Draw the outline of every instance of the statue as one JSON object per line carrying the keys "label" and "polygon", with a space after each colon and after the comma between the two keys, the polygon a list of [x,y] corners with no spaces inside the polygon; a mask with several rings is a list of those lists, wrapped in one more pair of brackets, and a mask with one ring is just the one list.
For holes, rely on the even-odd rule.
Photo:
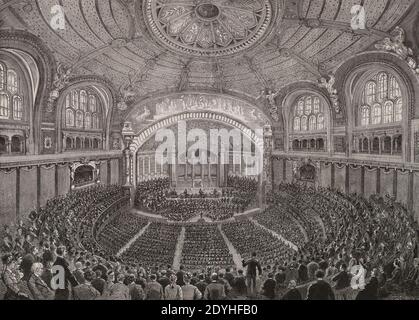
{"label": "statue", "polygon": [[387,37],[382,40],[375,45],[376,49],[395,53],[400,59],[404,60],[415,73],[419,77],[419,65],[416,60],[413,56],[413,50],[405,45],[404,43],[406,39],[405,32],[402,28],[397,26],[391,34],[391,37]]}
{"label": "statue", "polygon": [[261,95],[256,99],[259,100],[260,98],[264,98],[268,103],[270,108],[270,113],[272,117],[275,121],[279,121],[279,117],[278,108],[276,104],[275,98],[278,96],[279,92],[274,92],[273,90],[269,89],[265,89],[261,91]]}
{"label": "statue", "polygon": [[63,64],[59,62],[57,65],[56,73],[54,77],[53,85],[47,102],[47,106],[46,111],[48,112],[52,112],[53,110],[54,104],[55,102],[58,98],[60,94],[60,91],[69,83],[69,79],[72,72],[72,68],[71,67],[67,67]]}
{"label": "statue", "polygon": [[326,89],[329,95],[331,101],[336,113],[338,114],[342,111],[339,104],[338,93],[334,86],[335,82],[335,78],[333,74],[329,74],[329,80],[324,77],[322,77],[319,81],[319,86]]}

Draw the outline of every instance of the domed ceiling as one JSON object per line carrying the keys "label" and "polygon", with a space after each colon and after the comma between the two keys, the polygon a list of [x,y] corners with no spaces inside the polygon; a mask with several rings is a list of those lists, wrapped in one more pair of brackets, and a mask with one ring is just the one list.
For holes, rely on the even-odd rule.
{"label": "domed ceiling", "polygon": [[[125,118],[134,106],[138,106],[141,100],[158,97],[163,93],[186,92],[205,92],[235,95],[259,106],[265,114],[269,114],[269,107],[260,101],[261,91],[269,88],[274,92],[289,84],[299,81],[317,82],[320,74],[331,72],[345,60],[369,48],[373,48],[373,44],[387,36],[417,4],[417,0],[372,0],[363,2],[367,16],[367,29],[357,33],[351,27],[352,16],[351,9],[360,0],[145,0],[13,0],[4,2],[0,6],[1,28],[25,29],[41,38],[54,53],[57,61],[71,68],[72,75],[98,75],[108,78],[123,95],[129,96],[134,103],[120,109],[119,119]],[[51,9],[57,4],[62,6],[65,14],[65,29],[53,28],[50,22],[54,15]]]}
{"label": "domed ceiling", "polygon": [[155,37],[165,45],[179,52],[199,56],[207,56],[211,57],[222,56],[242,51],[253,45],[264,36],[272,21],[272,9],[269,0],[255,0],[251,1],[231,0],[206,0],[198,1],[192,0],[179,2],[175,1],[147,0],[145,4],[145,16],[149,28]]}

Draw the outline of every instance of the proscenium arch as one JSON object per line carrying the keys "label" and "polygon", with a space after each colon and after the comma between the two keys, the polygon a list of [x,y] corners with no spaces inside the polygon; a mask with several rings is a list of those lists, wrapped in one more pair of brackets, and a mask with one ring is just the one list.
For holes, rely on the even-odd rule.
{"label": "proscenium arch", "polygon": [[[137,173],[136,174],[137,161],[135,156],[145,142],[146,142],[160,129],[166,128],[183,120],[206,120],[214,122],[219,122],[230,126],[241,131],[250,141],[254,143],[256,148],[262,149],[261,155],[263,158],[263,132],[261,132],[262,137],[259,137],[255,132],[245,125],[223,114],[206,111],[197,111],[195,112],[191,111],[189,112],[185,112],[170,116],[155,123],[144,129],[134,138],[129,147],[130,158],[129,163],[128,176],[133,186],[136,187],[137,182],[135,178]],[[261,159],[261,163],[263,163],[263,159]]]}
{"label": "proscenium arch", "polygon": [[263,135],[259,136],[250,128],[242,123],[223,114],[206,111],[190,111],[176,114],[160,120],[139,132],[130,144],[129,149],[132,154],[136,154],[145,142],[146,142],[159,130],[170,126],[182,120],[206,120],[226,124],[234,128],[239,130],[253,143],[260,148],[263,148]]}

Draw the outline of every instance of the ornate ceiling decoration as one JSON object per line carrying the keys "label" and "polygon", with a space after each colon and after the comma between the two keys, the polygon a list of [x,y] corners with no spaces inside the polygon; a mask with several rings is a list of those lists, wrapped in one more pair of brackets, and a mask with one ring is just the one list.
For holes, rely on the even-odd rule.
{"label": "ornate ceiling decoration", "polygon": [[269,29],[272,21],[272,9],[269,0],[185,0],[179,1],[157,0],[145,0],[145,14],[147,23],[151,33],[165,45],[174,50],[181,53],[204,57],[218,57],[233,54],[245,50],[262,39]]}

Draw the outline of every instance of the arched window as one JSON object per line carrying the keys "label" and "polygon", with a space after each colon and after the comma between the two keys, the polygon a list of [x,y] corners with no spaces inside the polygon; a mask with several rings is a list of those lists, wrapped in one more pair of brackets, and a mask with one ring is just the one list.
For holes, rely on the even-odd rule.
{"label": "arched window", "polygon": [[85,129],[91,129],[92,125],[91,124],[91,117],[90,113],[86,113],[85,116]]}
{"label": "arched window", "polygon": [[8,118],[9,116],[9,98],[7,94],[5,93],[0,93],[0,117],[4,118]]}
{"label": "arched window", "polygon": [[325,121],[323,111],[323,107],[321,103],[320,98],[316,96],[303,96],[299,98],[294,106],[293,115],[293,128],[295,132],[325,130]]}
{"label": "arched window", "polygon": [[76,116],[76,127],[79,128],[83,128],[83,115],[82,111],[78,110],[80,111],[77,111]]}
{"label": "arched window", "polygon": [[[403,110],[403,102],[400,84],[395,76],[385,72],[380,72],[372,76],[365,84],[363,95],[363,103],[364,105],[359,108],[359,125],[363,126],[383,124],[390,124],[396,122],[401,122],[403,117],[402,108]],[[367,110],[367,108],[372,111],[369,117]]]}
{"label": "arched window", "polygon": [[300,131],[301,129],[301,122],[300,117],[295,117],[294,120],[294,131]]}
{"label": "arched window", "polygon": [[6,137],[4,137],[0,136],[0,154],[3,153],[7,153],[7,141]]}
{"label": "arched window", "polygon": [[23,103],[24,100],[23,95],[26,91],[25,86],[22,89],[19,82],[20,75],[19,66],[8,63],[4,61],[0,61],[0,118],[5,119],[19,121],[23,121],[25,116],[24,112]]}
{"label": "arched window", "polygon": [[365,96],[365,100],[364,102],[369,105],[372,105],[376,100],[376,83],[372,81],[368,83],[367,83],[364,96]]}
{"label": "arched window", "polygon": [[99,129],[99,125],[98,116],[95,112],[92,116],[92,125],[93,129]]}
{"label": "arched window", "polygon": [[[88,89],[84,89],[80,90],[73,90],[66,96],[65,101],[66,110],[70,110],[73,112],[66,111],[65,116],[66,117],[65,122],[67,127],[75,127],[79,129],[100,129],[100,120],[102,116],[102,112],[100,106],[100,104],[96,96]],[[67,120],[67,116],[71,118]]]}
{"label": "arched window", "polygon": [[92,95],[90,95],[89,98],[89,106],[90,112],[94,113],[97,112],[96,99],[96,97]]}
{"label": "arched window", "polygon": [[386,73],[380,73],[378,76],[378,97],[380,102],[381,102],[387,98],[388,94],[388,77]]}
{"label": "arched window", "polygon": [[308,120],[307,115],[306,117],[305,115],[301,117],[301,131],[307,131],[308,129]]}
{"label": "arched window", "polygon": [[80,92],[80,107],[82,111],[86,112],[87,110],[87,95],[86,91],[82,90]]}
{"label": "arched window", "polygon": [[312,131],[317,130],[317,121],[316,116],[312,115],[311,117],[310,115],[309,122],[309,130]]}
{"label": "arched window", "polygon": [[66,110],[66,126],[69,127],[74,127],[75,125],[75,120],[74,111],[70,108]]}
{"label": "arched window", "polygon": [[5,73],[4,68],[2,64],[0,64],[0,90],[4,90],[5,86]]}
{"label": "arched window", "polygon": [[23,114],[22,98],[20,96],[17,96],[13,97],[13,118],[16,120],[22,120]]}
{"label": "arched window", "polygon": [[318,113],[317,120],[317,130],[321,130],[325,129],[325,123],[324,116],[321,112],[319,115]]}
{"label": "arched window", "polygon": [[379,124],[381,124],[382,120],[382,108],[380,104],[376,104],[373,106],[372,113],[372,122],[374,125]]}
{"label": "arched window", "polygon": [[361,125],[366,126],[370,124],[370,108],[368,106],[364,106],[362,107],[361,108]]}
{"label": "arched window", "polygon": [[7,88],[11,93],[16,94],[18,91],[18,77],[15,71],[13,70],[8,70],[7,75]]}
{"label": "arched window", "polygon": [[393,111],[394,113],[393,102],[389,101],[387,101],[384,106],[384,115],[383,120],[384,118],[384,123],[390,123],[394,122]]}
{"label": "arched window", "polygon": [[74,109],[78,109],[79,107],[79,96],[78,91],[75,90],[71,92],[71,100],[72,106]]}

